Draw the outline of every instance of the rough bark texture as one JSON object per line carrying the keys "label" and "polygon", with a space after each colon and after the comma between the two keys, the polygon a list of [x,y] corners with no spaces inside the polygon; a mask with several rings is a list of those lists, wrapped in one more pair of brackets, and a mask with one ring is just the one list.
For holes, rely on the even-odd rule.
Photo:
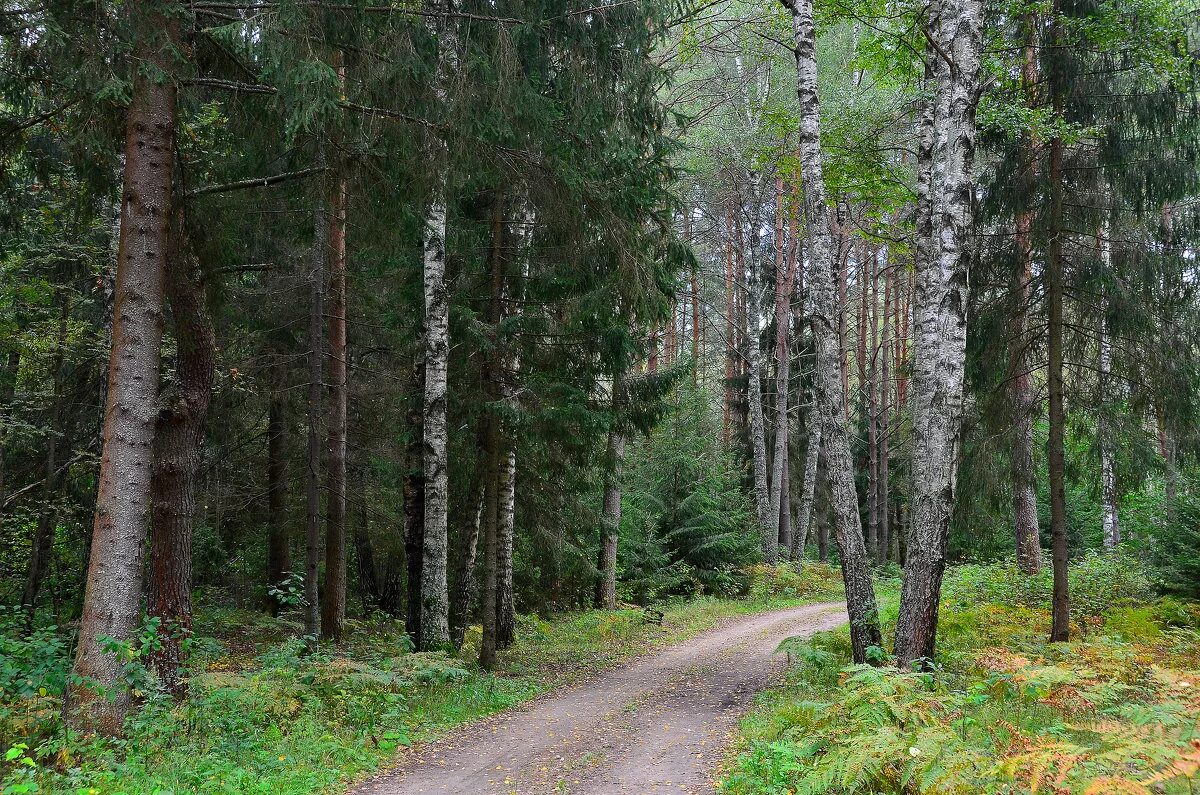
{"label": "rough bark texture", "polygon": [[499,427],[494,418],[490,418],[485,432],[484,479],[485,486],[484,495],[483,522],[484,553],[482,572],[481,613],[482,635],[479,657],[480,668],[490,670],[495,666],[498,598],[497,585],[499,546],[498,534],[499,510],[498,491],[500,459]]}
{"label": "rough bark texture", "polygon": [[497,549],[496,642],[497,648],[502,650],[510,647],[515,637],[515,618],[513,576],[513,556],[514,548],[516,456],[510,441],[502,454],[498,476],[497,502],[498,506],[497,533]]}
{"label": "rough bark texture", "polygon": [[[280,586],[292,570],[290,538],[287,522],[286,490],[287,486],[287,379],[286,368],[280,359],[271,365],[268,411],[267,444],[267,493],[269,529],[267,559],[267,588]],[[269,596],[267,606],[272,615],[277,615],[280,607],[278,600]]]}
{"label": "rough bark texture", "polygon": [[[306,522],[304,589],[304,628],[310,647],[314,647],[320,631],[319,568],[321,557],[321,467],[320,428],[322,420],[324,388],[324,307],[329,253],[329,225],[325,191],[319,188],[314,209],[314,232],[310,280],[309,353],[309,372],[307,420]],[[325,148],[322,143],[318,148],[318,167],[325,167]]]}
{"label": "rough bark texture", "polygon": [[868,648],[883,646],[871,573],[862,536],[845,411],[846,393],[841,363],[841,346],[838,332],[838,310],[829,208],[826,199],[820,140],[820,118],[812,0],[793,0],[788,6],[792,13],[797,69],[797,91],[800,108],[800,160],[803,179],[812,275],[808,280],[812,332],[816,350],[815,409],[821,423],[821,432],[834,517],[834,528],[845,583],[854,662],[866,662]]}
{"label": "rough bark texture", "polygon": [[[797,514],[797,521],[794,529],[792,558],[797,560],[803,557],[803,545],[808,533],[812,518],[815,493],[818,460],[821,443],[821,430],[817,417],[810,415],[809,423],[810,427],[805,459],[802,487]],[[826,559],[822,551],[822,560]]]}
{"label": "rough bark texture", "polygon": [[895,263],[889,262],[884,274],[884,296],[880,322],[882,339],[877,355],[880,361],[879,390],[877,409],[878,435],[877,497],[878,509],[878,540],[877,563],[881,565],[886,562],[890,549],[890,456],[889,445],[890,429],[891,373],[889,363],[891,345],[890,332],[890,309],[893,298],[893,274]]}
{"label": "rough bark texture", "polygon": [[[1031,196],[1026,196],[1027,206],[1017,214],[1015,222],[1016,259],[1011,288],[1014,305],[1010,323],[1011,351],[1009,369],[1009,383],[1012,418],[1011,476],[1013,484],[1014,534],[1018,567],[1026,574],[1037,574],[1041,567],[1041,558],[1036,489],[1036,470],[1033,456],[1035,403],[1031,372],[1030,339],[1028,328],[1029,312],[1032,299],[1034,210]],[[1026,17],[1026,40],[1023,50],[1022,82],[1027,104],[1033,106],[1038,78],[1037,61],[1037,25],[1035,13]],[[1036,175],[1038,159],[1036,142],[1031,138],[1027,141],[1025,180],[1031,185]]]}
{"label": "rough bark texture", "polygon": [[[130,692],[121,678],[122,665],[116,654],[104,650],[104,635],[120,643],[132,643],[139,616],[144,548],[149,519],[152,454],[157,408],[163,314],[164,279],[172,200],[176,90],[173,80],[154,81],[140,68],[136,73],[126,124],[126,154],[112,340],[96,510],[74,676],[113,693],[111,701],[92,688],[73,684],[63,708],[72,727],[118,733],[130,704]],[[178,24],[150,7],[132,6],[129,11],[137,36],[134,57],[168,76],[173,72],[172,58],[179,41]]]}
{"label": "rough bark texture", "polygon": [[[335,641],[340,639],[345,624],[347,579],[346,535],[347,465],[347,422],[349,398],[347,333],[346,234],[347,191],[345,179],[340,179],[333,194],[330,235],[329,343],[330,347],[330,407],[327,434],[327,506],[325,552],[325,586],[321,617],[321,636]],[[344,67],[338,70],[344,83]]]}
{"label": "rough bark texture", "polygon": [[[982,0],[945,0],[931,8],[930,31],[938,45],[932,143],[926,165],[930,168],[927,227],[917,233],[932,233],[933,237],[918,246],[914,308],[915,331],[912,484],[912,522],[895,646],[897,661],[901,668],[932,657],[936,635],[939,598],[955,490],[963,406],[966,340],[967,278],[973,217],[975,118],[982,44]],[[921,154],[925,154],[928,125],[923,123]],[[942,54],[951,59],[950,65],[941,62]]]}
{"label": "rough bark texture", "polygon": [[470,617],[470,607],[476,584],[475,572],[482,519],[485,507],[486,487],[484,476],[481,472],[476,490],[475,510],[472,521],[465,531],[459,556],[455,580],[456,585],[452,598],[449,615],[451,643],[457,649],[461,648]]}
{"label": "rough bark texture", "polygon": [[421,611],[420,607],[424,538],[424,498],[425,490],[422,454],[422,413],[424,386],[423,344],[418,341],[418,348],[421,352],[416,358],[412,372],[411,394],[421,396],[411,401],[406,420],[408,439],[405,450],[405,475],[403,489],[405,520],[405,557],[406,569],[405,624],[406,632],[414,643],[420,635]]}
{"label": "rough bark texture", "polygon": [[723,418],[722,426],[724,443],[728,445],[732,438],[732,427],[735,397],[734,385],[736,376],[737,363],[735,310],[736,300],[736,284],[734,276],[733,231],[733,218],[731,212],[727,216],[727,232],[729,236],[725,248],[725,296],[726,300],[725,313],[725,356]]}
{"label": "rough bark texture", "polygon": [[[160,619],[158,638],[161,647],[150,654],[150,663],[167,691],[179,699],[186,691],[180,672],[184,661],[182,642],[191,634],[192,541],[196,485],[206,420],[212,391],[216,353],[216,339],[199,261],[188,251],[180,229],[175,232],[177,242],[167,265],[166,286],[178,351],[174,381],[161,404],[154,443],[150,561],[149,616]],[[176,219],[182,228],[182,213]]]}
{"label": "rough bark texture", "polygon": [[861,287],[863,295],[863,318],[859,321],[867,327],[868,348],[865,365],[860,365],[860,371],[865,369],[865,380],[863,386],[865,391],[867,438],[867,471],[868,481],[867,510],[868,522],[867,541],[868,553],[877,556],[880,548],[879,459],[878,419],[879,415],[878,392],[878,337],[876,320],[878,292],[877,283],[876,252],[864,245],[862,268],[864,281]]}
{"label": "rough bark texture", "polygon": [[[449,348],[448,326],[449,316],[448,294],[445,280],[447,216],[446,175],[447,145],[439,138],[435,141],[438,172],[425,223],[423,258],[425,321],[425,383],[423,417],[424,447],[424,529],[421,582],[421,619],[417,647],[422,650],[435,649],[449,644],[448,613],[448,444],[446,410]],[[455,42],[452,22],[444,20],[437,22],[439,49],[433,87],[440,105],[447,105],[449,82],[455,66]],[[450,11],[451,2],[442,4]]]}

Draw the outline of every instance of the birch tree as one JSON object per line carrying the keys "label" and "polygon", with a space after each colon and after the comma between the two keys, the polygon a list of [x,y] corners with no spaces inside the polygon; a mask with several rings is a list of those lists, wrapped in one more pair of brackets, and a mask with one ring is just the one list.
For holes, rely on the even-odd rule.
{"label": "birch tree", "polygon": [[913,387],[912,521],[895,647],[897,662],[902,668],[933,655],[942,577],[954,499],[963,408],[966,343],[966,295],[974,196],[975,109],[978,101],[982,37],[983,0],[943,0],[929,7],[928,28],[932,52],[933,92],[922,120],[920,169],[930,172],[922,177],[924,217],[919,219],[914,308],[915,341]]}
{"label": "birch tree", "polygon": [[812,0],[782,0],[792,16],[797,74],[797,93],[800,107],[799,146],[812,274],[808,280],[809,315],[816,352],[815,411],[819,419],[834,516],[834,529],[845,584],[854,662],[867,662],[869,648],[882,646],[876,600],[858,511],[845,408],[847,396],[842,370],[838,320],[837,288],[835,278],[829,204],[826,197],[820,141],[820,116]]}

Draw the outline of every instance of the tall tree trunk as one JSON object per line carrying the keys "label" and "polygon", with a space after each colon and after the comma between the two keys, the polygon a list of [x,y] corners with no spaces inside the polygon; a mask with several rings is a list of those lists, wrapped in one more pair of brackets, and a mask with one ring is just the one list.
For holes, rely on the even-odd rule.
{"label": "tall tree trunk", "polygon": [[811,323],[817,361],[815,408],[821,423],[821,435],[835,521],[835,533],[845,585],[854,662],[866,662],[869,647],[882,647],[876,600],[859,517],[845,410],[846,392],[842,375],[840,341],[837,333],[838,311],[829,210],[826,197],[820,141],[820,118],[812,0],[789,0],[796,46],[797,92],[800,108],[800,158],[809,234],[812,276],[808,279]]}
{"label": "tall tree trunk", "polygon": [[[952,68],[935,59],[937,92],[932,125],[923,124],[921,153],[927,158],[921,166],[933,169],[927,184],[930,222],[924,232],[937,236],[919,242],[915,301],[916,345],[914,380],[912,487],[913,514],[909,555],[902,592],[895,647],[898,665],[905,668],[920,660],[932,658],[936,636],[940,591],[954,500],[963,409],[966,343],[967,277],[973,222],[974,185],[973,168],[976,132],[975,117],[982,46],[983,0],[943,0],[929,24],[941,54],[952,58]],[[926,146],[928,127],[933,126],[932,146]]]}
{"label": "tall tree trunk", "polygon": [[515,520],[515,494],[516,454],[512,441],[508,440],[502,453],[498,475],[497,498],[497,547],[496,646],[502,650],[511,647],[515,637],[515,613],[513,583],[513,563]]}
{"label": "tall tree trunk", "polygon": [[423,430],[422,426],[425,366],[423,341],[417,341],[418,354],[413,365],[410,404],[406,419],[408,438],[405,447],[405,474],[403,488],[405,523],[405,552],[406,574],[405,622],[406,632],[415,645],[420,635],[421,605],[425,510],[424,506],[425,486],[422,452]]}
{"label": "tall tree trunk", "polygon": [[625,447],[625,439],[618,426],[618,415],[621,410],[621,396],[624,380],[622,372],[618,372],[614,377],[612,388],[613,427],[609,431],[606,454],[607,473],[605,479],[599,562],[599,582],[596,605],[599,609],[616,609],[616,571],[619,529],[621,517],[621,490],[620,479]]}
{"label": "tall tree trunk", "polygon": [[[310,649],[314,648],[320,632],[319,571],[321,556],[321,496],[320,481],[321,471],[320,428],[322,420],[324,387],[324,306],[329,254],[329,224],[326,192],[323,185],[318,188],[313,217],[313,239],[309,329],[309,377],[307,407],[307,423],[306,520],[304,592],[304,630]],[[325,142],[319,142],[317,159],[318,167],[325,168]]]}
{"label": "tall tree trunk", "polygon": [[[0,371],[0,410],[6,413],[11,411],[20,367],[21,350],[17,347],[13,347],[4,358],[4,363]],[[0,414],[0,469],[0,528],[3,523],[5,504],[7,499],[6,482],[6,470],[4,456],[5,445],[11,421],[10,417]]]}
{"label": "tall tree trunk", "polygon": [[745,261],[744,250],[749,247],[749,281],[745,329],[747,352],[748,400],[752,458],[753,491],[763,556],[768,563],[774,563],[778,556],[778,519],[772,519],[762,387],[761,305],[762,291],[761,273],[762,267],[758,251],[758,234],[755,218],[748,241],[744,238],[740,221],[737,226],[737,254],[740,261]]}
{"label": "tall tree trunk", "polygon": [[[1015,218],[1016,260],[1011,291],[1014,306],[1010,324],[1011,352],[1009,366],[1009,384],[1012,413],[1011,475],[1013,483],[1014,534],[1018,567],[1026,574],[1037,574],[1041,567],[1041,558],[1036,489],[1036,470],[1033,456],[1035,400],[1031,374],[1030,339],[1028,321],[1032,297],[1034,207],[1032,195],[1025,195],[1025,204]],[[1025,18],[1026,40],[1022,49],[1022,81],[1026,104],[1032,107],[1036,106],[1038,26],[1036,14],[1031,12]],[[1038,168],[1038,145],[1031,135],[1026,141],[1024,182],[1030,186],[1035,182]]]}
{"label": "tall tree trunk", "polygon": [[[1050,207],[1045,275],[1048,312],[1048,403],[1049,425],[1048,469],[1050,493],[1053,581],[1051,642],[1069,641],[1070,627],[1068,568],[1068,546],[1065,499],[1065,410],[1063,392],[1063,191],[1063,165],[1064,141],[1060,135],[1050,140],[1049,155]],[[1055,0],[1049,34],[1052,49],[1060,46],[1059,25],[1059,6]],[[1057,86],[1050,86],[1055,117],[1061,118],[1063,101]]]}
{"label": "tall tree trunk", "polygon": [[158,635],[159,646],[148,657],[165,689],[178,699],[186,693],[180,670],[184,662],[183,642],[192,632],[192,541],[197,476],[213,383],[216,352],[216,340],[200,264],[189,248],[183,232],[183,212],[176,214],[175,244],[166,274],[166,293],[170,303],[177,346],[174,383],[160,408],[154,445],[150,558],[151,578],[147,614],[160,620]]}
{"label": "tall tree trunk", "polygon": [[[418,649],[429,650],[449,645],[448,610],[448,463],[447,396],[449,341],[448,333],[449,311],[448,292],[445,278],[446,260],[448,147],[441,137],[435,140],[437,170],[433,193],[426,217],[423,255],[426,361],[424,410],[423,414],[425,499],[420,635],[417,640]],[[436,24],[439,43],[434,89],[439,104],[446,106],[449,101],[449,84],[456,67],[456,38],[452,20],[439,20]],[[445,2],[446,10],[451,10],[452,3]]]}
{"label": "tall tree trunk", "polygon": [[[172,195],[176,101],[173,57],[180,50],[178,21],[147,5],[127,8],[136,34],[134,41],[136,59],[168,77],[162,81],[138,68],[127,116],[123,202],[115,296],[116,300],[95,520],[77,651],[72,682],[95,682],[101,690],[74,683],[63,706],[66,718],[75,729],[92,729],[111,734],[119,732],[130,704],[130,692],[122,677],[123,664],[116,653],[105,650],[107,637],[124,644],[133,642],[139,615],[144,545],[148,529],[153,445],[157,410],[164,287]],[[99,695],[103,690],[112,693],[112,699]]]}
{"label": "tall tree trunk", "polygon": [[[877,468],[878,544],[877,562],[880,566],[886,562],[890,547],[890,493],[889,479],[890,457],[889,446],[890,428],[891,374],[889,366],[891,344],[890,333],[890,310],[893,299],[893,274],[895,262],[889,261],[884,271],[884,295],[881,316],[881,344],[876,354],[880,362],[879,389],[877,408],[878,425],[877,446],[878,463]],[[891,248],[887,254],[891,261]]]}
{"label": "tall tree trunk", "polygon": [[849,314],[849,289],[848,285],[849,259],[852,242],[846,225],[848,221],[848,208],[844,198],[837,202],[836,223],[838,237],[837,244],[836,276],[837,280],[837,321],[839,353],[843,393],[846,397],[843,407],[846,421],[849,421],[850,413],[848,312]]}
{"label": "tall tree trunk", "polygon": [[498,587],[499,540],[498,536],[499,514],[500,452],[500,432],[497,420],[494,416],[487,419],[485,451],[483,528],[484,552],[482,575],[481,610],[482,635],[479,660],[480,667],[486,671],[494,668],[497,649]]}
{"label": "tall tree trunk", "polygon": [[[1122,542],[1118,511],[1119,496],[1116,483],[1114,441],[1109,422],[1112,353],[1107,321],[1108,301],[1101,302],[1098,334],[1099,338],[1099,378],[1100,404],[1098,414],[1097,433],[1100,449],[1101,467],[1103,544],[1106,549],[1113,549]],[[1106,224],[1098,233],[1102,267],[1107,272],[1111,272],[1111,238]]]}
{"label": "tall tree trunk", "polygon": [[[333,196],[330,236],[330,259],[331,263],[329,321],[330,367],[330,398],[329,427],[327,431],[327,517],[325,547],[325,586],[321,617],[321,636],[336,642],[342,637],[346,614],[347,566],[346,550],[347,448],[347,422],[349,398],[347,332],[346,240],[347,188],[345,178],[337,180]],[[344,66],[338,66],[339,75],[344,85],[345,75]]]}
{"label": "tall tree trunk", "polygon": [[[270,368],[270,394],[268,406],[267,447],[267,492],[269,529],[267,559],[267,588],[279,588],[292,570],[290,536],[287,520],[286,490],[287,486],[287,371],[281,359],[277,356]],[[267,606],[272,615],[277,615],[281,606],[277,599],[269,596]]]}
{"label": "tall tree trunk", "polygon": [[788,485],[786,475],[790,424],[788,410],[789,383],[791,360],[789,341],[792,317],[791,302],[796,270],[796,259],[794,251],[790,257],[786,255],[783,238],[785,214],[783,208],[785,197],[782,177],[776,181],[775,270],[775,304],[776,344],[775,348],[776,368],[774,450],[769,522],[775,529],[778,551],[787,556],[791,551]]}

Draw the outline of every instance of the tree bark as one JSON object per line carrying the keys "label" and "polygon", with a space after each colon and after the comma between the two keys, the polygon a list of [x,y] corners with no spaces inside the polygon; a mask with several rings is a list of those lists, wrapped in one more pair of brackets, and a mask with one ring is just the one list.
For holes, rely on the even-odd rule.
{"label": "tree bark", "polygon": [[[347,421],[349,400],[347,330],[347,256],[346,245],[347,183],[343,178],[338,180],[333,196],[330,232],[330,259],[331,265],[329,314],[330,374],[330,399],[329,426],[327,430],[327,515],[325,549],[325,586],[321,617],[321,636],[335,642],[341,639],[346,616],[347,562],[346,554],[347,446]],[[345,79],[344,65],[337,68],[343,84]]]}
{"label": "tree bark", "polygon": [[815,405],[820,424],[835,523],[835,532],[846,590],[853,660],[858,663],[867,662],[869,648],[882,646],[877,606],[858,513],[845,409],[846,395],[841,364],[841,346],[837,330],[839,308],[837,303],[829,208],[827,204],[820,144],[820,118],[812,0],[789,0],[788,7],[792,12],[797,70],[797,92],[800,108],[800,154],[813,274],[808,281],[811,323],[817,362]]}
{"label": "tree bark", "polygon": [[726,218],[728,238],[725,248],[725,281],[726,315],[725,378],[723,412],[723,440],[726,445],[730,444],[732,437],[732,428],[735,398],[734,388],[738,358],[736,324],[735,320],[736,308],[736,282],[734,277],[733,230],[733,213],[729,211]]}
{"label": "tree bark", "polygon": [[[267,491],[269,531],[267,557],[267,582],[268,588],[281,586],[292,570],[290,535],[287,522],[286,490],[287,486],[287,377],[285,365],[277,356],[270,369],[270,394],[268,406],[267,447]],[[268,596],[267,605],[272,615],[278,615],[281,605],[277,599]]]}
{"label": "tree bark", "polygon": [[403,489],[405,520],[405,552],[406,574],[405,623],[406,632],[415,645],[420,637],[423,554],[425,510],[424,505],[425,486],[422,453],[422,413],[424,389],[424,341],[418,341],[418,354],[413,365],[410,404],[406,419],[408,438],[405,448],[405,475]]}
{"label": "tree bark", "polygon": [[762,295],[761,268],[758,252],[757,218],[753,220],[748,242],[743,236],[741,222],[737,226],[738,251],[743,262],[746,258],[744,253],[747,242],[749,250],[749,283],[745,329],[747,349],[748,398],[752,457],[753,490],[763,557],[770,564],[778,559],[778,520],[772,516],[766,444],[766,434],[762,387],[761,304]]}
{"label": "tree bark", "polygon": [[[113,331],[95,519],[73,682],[64,704],[65,716],[72,728],[118,734],[130,705],[130,692],[122,677],[122,664],[117,654],[105,649],[105,636],[123,644],[132,643],[139,618],[143,556],[149,518],[151,477],[160,367],[164,287],[173,187],[176,92],[173,57],[179,46],[178,21],[150,7],[135,5],[128,9],[135,32],[135,58],[169,77],[159,82],[137,68],[126,120],[126,157]],[[115,694],[111,700],[85,684],[92,683]]]}
{"label": "tree bark", "polygon": [[[953,63],[948,66],[935,59],[937,95],[934,104],[932,125],[922,124],[922,153],[930,170],[928,222],[925,232],[936,236],[919,242],[915,301],[916,347],[914,378],[912,486],[912,527],[895,646],[898,665],[905,668],[934,654],[942,576],[954,500],[963,409],[966,343],[967,278],[973,220],[974,189],[973,166],[976,134],[975,117],[982,46],[982,0],[945,0],[931,11],[930,29],[938,44],[937,60],[945,53]],[[932,146],[926,147],[926,134],[932,126]]]}
{"label": "tree bark", "polygon": [[[1048,404],[1049,426],[1048,469],[1050,492],[1053,582],[1051,643],[1069,641],[1070,619],[1068,570],[1068,545],[1065,500],[1065,426],[1066,418],[1063,393],[1063,195],[1062,174],[1064,142],[1061,136],[1055,136],[1050,140],[1049,153],[1050,209],[1045,272],[1048,313]],[[1051,48],[1060,46],[1058,10],[1057,0],[1053,7],[1049,35]],[[1061,118],[1063,100],[1056,86],[1050,85],[1055,116]]]}
{"label": "tree bark", "polygon": [[[1097,435],[1100,447],[1101,469],[1101,487],[1103,546],[1110,550],[1116,548],[1122,541],[1118,510],[1119,498],[1116,481],[1114,440],[1111,432],[1108,413],[1111,388],[1111,369],[1112,353],[1107,320],[1107,300],[1102,300],[1098,325],[1099,349],[1099,380],[1100,396],[1097,426]],[[1107,224],[1098,231],[1101,263],[1106,272],[1111,272],[1111,242]]]}
{"label": "tree bark", "polygon": [[791,358],[789,342],[792,316],[791,303],[796,267],[796,255],[786,256],[783,239],[784,223],[783,205],[785,198],[782,176],[776,181],[776,200],[775,281],[776,368],[774,450],[769,522],[775,529],[778,551],[786,555],[790,554],[792,545],[789,517],[787,467],[790,424],[788,409],[789,385]]}
{"label": "tree bark", "polygon": [[[1014,534],[1018,567],[1026,574],[1037,574],[1041,567],[1040,533],[1038,522],[1034,452],[1034,412],[1036,408],[1031,374],[1030,339],[1028,321],[1032,299],[1034,210],[1032,195],[1025,195],[1025,205],[1015,218],[1016,261],[1011,289],[1014,306],[1010,325],[1011,351],[1009,367],[1009,383],[1012,414],[1011,474],[1013,491]],[[1025,18],[1026,40],[1022,49],[1022,81],[1026,104],[1031,107],[1036,106],[1038,26],[1036,14],[1031,12]],[[1038,146],[1031,134],[1026,143],[1024,180],[1028,186],[1034,184],[1038,168]]]}
{"label": "tree bark", "polygon": [[[417,645],[420,650],[430,650],[449,645],[447,564],[448,560],[448,438],[446,410],[449,346],[449,306],[446,280],[447,187],[448,149],[445,140],[439,137],[435,141],[437,170],[433,193],[425,220],[423,260],[425,316],[426,369],[423,417],[424,445],[424,529],[421,582],[421,622]],[[456,66],[456,44],[452,21],[437,21],[438,52],[433,84],[438,103],[444,106],[449,102],[449,83]],[[453,4],[445,2],[448,11]]]}
{"label": "tree bark", "polygon": [[618,372],[614,377],[612,388],[612,403],[613,425],[609,432],[606,455],[607,472],[605,480],[599,563],[599,581],[596,604],[598,608],[611,610],[616,608],[616,571],[619,529],[621,517],[621,491],[620,478],[626,440],[618,427],[618,415],[621,410],[621,393],[623,389],[623,373]]}
{"label": "tree bark", "polygon": [[863,276],[863,310],[861,323],[866,325],[867,334],[860,336],[860,346],[864,338],[868,341],[865,362],[860,368],[860,372],[865,372],[861,387],[865,393],[867,441],[867,515],[868,519],[867,546],[869,554],[878,556],[881,540],[879,536],[879,491],[878,386],[877,382],[878,340],[876,319],[878,290],[877,283],[876,252],[864,244],[861,272]]}
{"label": "tree bark", "polygon": [[[309,648],[314,650],[320,631],[319,570],[321,555],[321,498],[320,481],[321,471],[320,430],[323,411],[324,381],[324,306],[329,254],[329,224],[326,191],[319,186],[314,209],[313,221],[314,227],[313,239],[309,328],[309,374],[307,416],[306,526],[305,545],[304,606],[304,628]],[[317,166],[324,168],[326,158],[324,141],[318,144]]]}
{"label": "tree bark", "polygon": [[216,340],[200,264],[184,240],[182,211],[176,217],[175,244],[166,274],[166,293],[170,304],[178,352],[175,367],[175,382],[161,404],[154,443],[150,561],[151,578],[147,613],[160,621],[158,632],[159,647],[148,658],[165,690],[178,699],[184,696],[187,688],[181,676],[184,659],[183,642],[192,632],[192,539],[195,510],[195,492],[208,409],[212,393],[216,352]]}
{"label": "tree bark", "polygon": [[[821,441],[821,428],[814,408],[809,419],[809,435],[805,457],[804,476],[797,515],[797,521],[793,537],[794,547],[791,558],[798,560],[804,556],[803,545],[808,533],[812,518],[817,472],[817,467]],[[822,552],[822,561],[827,560],[827,554]]]}
{"label": "tree bark", "polygon": [[498,507],[497,536],[497,547],[496,646],[501,650],[509,648],[515,639],[515,614],[513,584],[513,559],[514,547],[516,454],[511,440],[507,440],[505,449],[502,453],[498,475],[497,499]]}
{"label": "tree bark", "polygon": [[450,608],[449,626],[452,646],[460,650],[464,640],[466,629],[470,622],[470,607],[476,584],[475,571],[483,513],[485,509],[486,492],[485,473],[480,473],[478,477],[479,482],[476,490],[475,511],[463,539],[455,580],[455,589]]}
{"label": "tree bark", "polygon": [[877,564],[882,565],[887,561],[890,548],[890,470],[890,455],[889,451],[891,395],[891,374],[889,364],[891,346],[890,331],[890,310],[893,299],[893,278],[894,262],[888,262],[884,275],[884,295],[881,316],[881,344],[876,354],[880,362],[879,389],[877,408],[878,425],[877,442],[877,478],[878,542]]}

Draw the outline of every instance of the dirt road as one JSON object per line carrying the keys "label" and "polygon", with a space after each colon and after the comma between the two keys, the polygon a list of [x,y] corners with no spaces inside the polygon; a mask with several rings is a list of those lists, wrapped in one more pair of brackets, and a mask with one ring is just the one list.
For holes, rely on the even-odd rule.
{"label": "dirt road", "polygon": [[675,793],[683,795],[713,792],[712,778],[738,721],[753,697],[784,664],[773,652],[784,638],[833,628],[847,620],[843,604],[821,604],[746,617],[659,653],[635,661],[579,685],[549,694],[524,707],[476,723],[404,756],[396,769],[359,786],[352,795],[416,795],[420,793],[460,793],[464,795],[614,795],[618,793]]}

